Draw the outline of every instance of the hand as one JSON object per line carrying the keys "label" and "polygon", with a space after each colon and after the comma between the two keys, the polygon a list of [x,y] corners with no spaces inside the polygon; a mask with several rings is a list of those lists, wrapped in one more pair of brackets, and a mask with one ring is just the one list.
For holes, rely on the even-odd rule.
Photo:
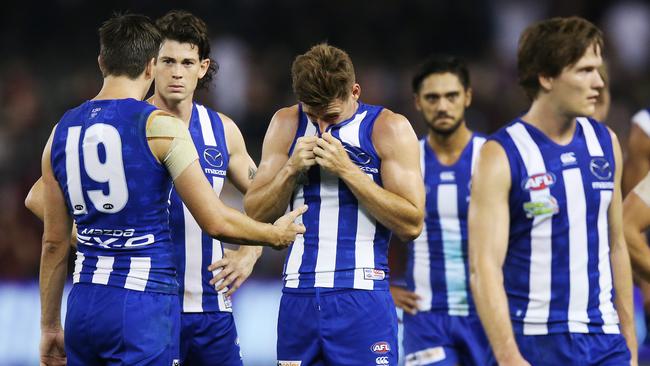
{"label": "hand", "polygon": [[315,155],[313,149],[315,148],[318,137],[314,136],[304,136],[297,139],[292,154],[287,163],[299,173],[304,173],[312,166],[316,165]]}
{"label": "hand", "polygon": [[345,171],[356,168],[356,166],[350,159],[345,149],[340,141],[332,136],[330,133],[323,133],[316,143],[318,145],[313,149],[316,163],[333,174],[340,177]]}
{"label": "hand", "polygon": [[66,358],[64,346],[64,335],[63,330],[61,328],[54,330],[41,330],[40,351],[40,366],[65,366],[67,361]]}
{"label": "hand", "polygon": [[416,315],[418,311],[418,301],[422,298],[414,292],[409,291],[403,287],[395,286],[390,286],[390,291],[394,302],[397,307],[402,308],[406,312],[412,315]]}
{"label": "hand", "polygon": [[499,360],[498,363],[499,366],[531,366],[531,364],[523,358],[523,356],[518,352],[515,353],[517,354],[512,354],[504,360]]}
{"label": "hand", "polygon": [[236,250],[224,249],[224,257],[209,266],[208,270],[213,271],[221,269],[210,281],[211,285],[219,284],[216,288],[218,292],[225,288],[229,288],[225,295],[230,296],[241,286],[250,275],[259,256],[261,247],[247,247],[243,246]]}
{"label": "hand", "polygon": [[293,223],[297,218],[306,212],[308,208],[306,204],[288,213],[276,220],[274,224],[275,228],[279,229],[279,234],[276,242],[271,244],[274,249],[280,250],[285,248],[292,244],[298,234],[302,234],[307,230],[303,224],[299,224]]}

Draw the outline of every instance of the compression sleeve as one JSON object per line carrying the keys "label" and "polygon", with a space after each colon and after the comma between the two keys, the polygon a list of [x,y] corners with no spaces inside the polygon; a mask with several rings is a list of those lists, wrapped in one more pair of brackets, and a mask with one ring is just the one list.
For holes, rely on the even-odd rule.
{"label": "compression sleeve", "polygon": [[192,163],[199,158],[188,129],[182,121],[168,114],[160,112],[155,114],[147,122],[146,134],[147,138],[164,138],[172,140],[169,149],[162,160],[162,164],[167,168],[173,180],[174,180]]}
{"label": "compression sleeve", "polygon": [[650,173],[648,173],[635,187],[633,190],[636,195],[648,206],[650,206]]}

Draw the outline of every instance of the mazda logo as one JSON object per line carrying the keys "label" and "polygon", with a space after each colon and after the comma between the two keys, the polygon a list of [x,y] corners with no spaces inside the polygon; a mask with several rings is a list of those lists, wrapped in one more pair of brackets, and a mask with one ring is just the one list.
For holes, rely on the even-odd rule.
{"label": "mazda logo", "polygon": [[212,147],[209,147],[205,149],[203,153],[203,157],[207,164],[211,166],[216,168],[220,168],[223,164],[223,157],[221,152],[217,149]]}

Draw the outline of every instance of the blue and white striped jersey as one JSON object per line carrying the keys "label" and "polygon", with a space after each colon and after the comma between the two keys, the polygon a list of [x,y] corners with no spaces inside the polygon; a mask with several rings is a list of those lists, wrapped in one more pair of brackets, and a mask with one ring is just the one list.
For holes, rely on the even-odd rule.
{"label": "blue and white striped jersey", "polygon": [[[174,188],[170,198],[170,223],[172,239],[176,250],[176,259],[180,289],[179,294],[183,312],[232,311],[230,300],[224,296],[227,288],[218,293],[214,286],[208,283],[218,271],[213,272],[206,269],[209,265],[223,257],[223,249],[220,241],[214,239],[202,231],[198,224],[182,201]],[[223,188],[229,161],[229,155],[222,121],[217,112],[208,109],[201,105],[194,104],[189,125],[189,130],[198,153],[201,166],[209,182],[213,187],[218,196]]]}
{"label": "blue and white striped jersey", "polygon": [[528,335],[570,332],[575,333],[619,333],[618,316],[613,304],[614,294],[611,269],[608,212],[613,193],[615,166],[611,137],[605,125],[589,118],[578,118],[573,140],[565,146],[556,144],[540,131],[518,118],[490,137],[503,146],[508,158],[512,179],[509,205],[510,209],[510,225],[508,250],[503,268],[505,289],[508,297],[510,313],[515,332]]}
{"label": "blue and white striped jersey", "polygon": [[63,191],[69,211],[77,224],[78,236],[78,246],[73,277],[73,283],[92,283],[120,287],[135,290],[177,294],[178,289],[172,244],[169,229],[168,199],[172,181],[167,171],[156,159],[149,148],[146,136],[146,125],[155,108],[147,103],[131,99],[89,101],[67,112],[57,126],[52,142],[51,161],[54,173]]}
{"label": "blue and white striped jersey", "polygon": [[469,288],[467,217],[470,193],[471,174],[480,149],[485,141],[484,137],[473,135],[461,154],[457,162],[450,166],[441,164],[427,141],[426,136],[420,140],[420,149],[421,165],[426,191],[426,202],[424,227],[420,236],[408,245],[408,256],[406,276],[407,288],[420,296],[419,307],[420,311],[429,311],[444,312],[453,316],[465,316],[476,313]]}
{"label": "blue and white striped jersey", "polygon": [[[290,248],[284,267],[284,279],[286,288],[349,288],[373,290],[388,290],[388,266],[387,255],[390,232],[373,218],[359,202],[343,181],[318,166],[314,166],[309,170],[305,181],[298,185],[293,196],[292,207],[297,207],[305,203],[310,208],[299,220],[306,226],[306,234],[299,236]],[[328,127],[327,131],[342,142],[352,161],[377,184],[381,185],[380,159],[373,146],[371,139],[374,122],[383,108],[359,103],[358,109],[350,119]],[[298,130],[288,155],[291,155],[297,137],[320,135],[317,125],[311,122],[299,106]]]}

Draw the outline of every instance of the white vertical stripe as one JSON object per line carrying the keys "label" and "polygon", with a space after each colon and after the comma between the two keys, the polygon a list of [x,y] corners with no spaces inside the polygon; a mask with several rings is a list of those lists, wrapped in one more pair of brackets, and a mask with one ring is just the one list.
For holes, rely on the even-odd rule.
{"label": "white vertical stripe", "polygon": [[479,155],[480,151],[480,150],[486,141],[486,139],[482,137],[474,137],[472,140],[473,146],[471,162],[471,174],[473,174],[475,165]]}
{"label": "white vertical stripe", "polygon": [[432,296],[432,291],[430,273],[430,256],[428,240],[427,225],[425,220],[422,231],[419,237],[413,241],[413,247],[414,254],[413,265],[413,275],[415,286],[415,293],[420,296],[420,300],[418,302],[418,309],[421,311],[427,311],[431,310]]}
{"label": "white vertical stripe", "polygon": [[199,312],[203,310],[202,305],[202,296],[203,292],[201,266],[202,268],[202,231],[198,224],[186,206],[182,203],[183,211],[185,250],[185,265],[184,282],[183,305],[183,311],[190,312]]}
{"label": "white vertical stripe", "polygon": [[[222,244],[219,240],[212,238],[212,250],[211,263],[214,263],[219,260],[223,258],[223,251]],[[227,287],[219,291],[217,299],[218,303],[218,307],[220,311],[232,311],[232,308],[230,306],[226,306],[226,301],[223,295],[228,291]],[[226,179],[222,177],[218,177],[212,176],[212,185],[215,192],[217,196],[220,196],[222,190]],[[222,268],[217,268],[216,270],[212,271],[212,275],[215,276],[220,272],[221,272]],[[221,284],[223,280],[218,282],[214,285],[215,288]]]}
{"label": "white vertical stripe", "polygon": [[576,119],[582,127],[586,142],[589,153],[591,157],[603,156],[604,154],[599,141],[597,137],[593,127],[586,117],[580,117]]}
{"label": "white vertical stripe", "polygon": [[73,276],[73,283],[79,283],[80,279],[80,274],[82,270],[83,266],[83,262],[85,258],[83,253],[77,251],[76,254],[75,264]]}
{"label": "white vertical stripe", "polygon": [[[73,211],[73,215],[87,214],[87,210],[85,200],[83,195],[80,175],[81,173],[81,169],[79,157],[79,143],[82,126],[68,127],[68,135],[66,140],[65,153],[66,157],[65,159],[68,193]],[[82,209],[76,209],[79,205]]]}
{"label": "white vertical stripe", "polygon": [[649,110],[642,110],[638,112],[632,117],[632,123],[633,123],[640,127],[645,133],[647,135],[650,137],[650,112],[647,111]]}
{"label": "white vertical stripe", "polygon": [[589,296],[588,252],[587,225],[586,221],[587,215],[585,193],[580,169],[575,168],[562,171],[566,195],[567,215],[569,222],[569,250],[570,288],[568,314],[569,332],[587,333],[588,329],[589,318],[587,313]]}
{"label": "white vertical stripe", "polygon": [[467,295],[465,265],[462,253],[462,237],[460,225],[460,221],[458,217],[458,199],[457,186],[454,184],[439,184],[438,189],[437,210],[439,214],[445,272],[445,280],[447,291],[447,302],[450,315],[465,316],[469,314],[469,307]]}
{"label": "white vertical stripe", "polygon": [[[369,290],[374,288],[374,281],[371,279],[366,279],[363,274],[363,268],[375,269],[374,250],[374,239],[376,231],[376,222],[374,218],[370,216],[365,208],[359,205],[357,211],[357,222],[355,242],[355,274],[353,283],[353,287],[357,289],[367,289]],[[352,121],[339,129],[339,138],[344,142],[355,147],[361,147],[360,138],[360,130],[361,124],[367,114],[367,110],[356,115]],[[371,174],[369,179],[373,180]],[[337,197],[336,202],[339,202]],[[336,189],[338,190],[338,183]]]}
{"label": "white vertical stripe", "polygon": [[426,136],[421,140],[420,141],[420,166],[423,179],[425,177],[425,173],[426,159],[425,160],[426,152],[426,148],[427,140]]}
{"label": "white vertical stripe", "polygon": [[318,222],[319,226],[318,241],[318,247],[315,271],[315,287],[334,287],[334,275],[336,268],[336,258],[338,238],[339,196],[338,177],[329,173],[324,169],[320,167],[320,197],[321,199]]}
{"label": "white vertical stripe", "polygon": [[204,144],[207,146],[217,146],[216,140],[214,134],[211,121],[208,113],[205,107],[197,104],[196,107],[198,112]]}
{"label": "white vertical stripe", "polygon": [[[297,288],[299,285],[299,270],[302,263],[302,258],[304,251],[304,236],[299,235],[291,246],[291,251],[287,260],[285,271],[285,286],[291,288]],[[301,207],[304,203],[304,193],[301,185],[294,197],[293,207]],[[300,216],[296,219],[296,223],[301,224],[302,222],[302,216]]]}
{"label": "white vertical stripe", "polygon": [[[611,294],[613,284],[612,280],[610,256],[610,247],[608,226],[609,222],[608,217],[608,211],[612,197],[612,191],[608,190],[600,190],[600,203],[598,215],[598,227],[599,261],[598,265],[599,275],[599,286],[600,290],[599,299],[599,309],[601,313],[604,324],[603,329],[604,333],[611,333],[613,329],[615,333],[619,333],[618,323],[619,323],[618,315],[614,307]],[[614,327],[608,331],[606,327]]]}
{"label": "white vertical stripe", "polygon": [[96,266],[91,282],[97,284],[101,284],[105,285],[108,284],[109,278],[113,268],[114,261],[114,257],[108,256],[97,256],[98,260]]}
{"label": "white vertical stripe", "polygon": [[132,257],[130,263],[130,268],[125,284],[124,288],[140,291],[144,291],[146,287],[151,266],[151,257]]}
{"label": "white vertical stripe", "polygon": [[[552,233],[552,221],[550,216],[538,216],[534,218],[530,235],[531,239],[531,246],[529,284],[529,300],[524,321],[524,334],[548,334],[547,323],[550,309],[551,287],[552,253],[551,239]],[[546,172],[546,169],[542,154],[537,145],[521,123],[517,123],[507,128],[507,132],[511,136],[524,163],[528,176]],[[550,189],[544,189],[530,192],[531,201],[541,201],[547,199],[550,195]]]}

